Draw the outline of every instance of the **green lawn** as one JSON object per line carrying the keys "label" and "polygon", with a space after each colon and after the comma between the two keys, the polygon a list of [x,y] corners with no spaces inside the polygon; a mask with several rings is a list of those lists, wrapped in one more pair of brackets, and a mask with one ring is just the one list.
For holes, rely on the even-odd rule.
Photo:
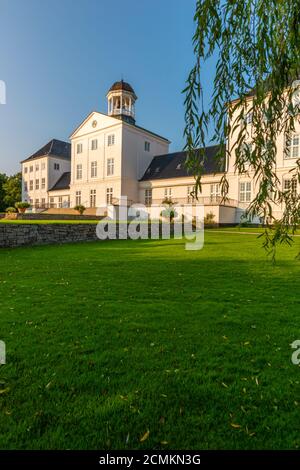
{"label": "green lawn", "polygon": [[291,363],[291,343],[300,337],[300,265],[295,259],[299,246],[298,238],[292,248],[280,248],[275,266],[270,263],[255,236],[206,232],[205,248],[200,251],[185,251],[183,241],[117,241],[70,245],[0,250],[0,339],[5,340],[7,348],[7,364],[0,366],[0,447],[12,449],[121,449],[150,448],[161,449],[295,449],[300,447],[299,419],[300,415],[300,368]]}

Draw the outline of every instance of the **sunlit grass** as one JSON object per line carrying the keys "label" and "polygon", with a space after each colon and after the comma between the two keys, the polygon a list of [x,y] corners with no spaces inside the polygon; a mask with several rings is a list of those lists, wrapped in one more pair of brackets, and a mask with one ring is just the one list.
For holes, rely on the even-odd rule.
{"label": "sunlit grass", "polygon": [[[7,364],[0,367],[0,448],[37,449],[117,449],[148,448],[185,449],[242,449],[269,448],[296,449],[300,446],[299,423],[300,368],[291,363],[291,343],[300,337],[299,321],[300,303],[299,283],[300,275],[299,262],[294,259],[300,247],[297,239],[293,248],[280,247],[275,267],[268,261],[259,240],[254,236],[205,232],[205,248],[200,251],[186,251],[181,240],[149,241],[117,241],[70,245],[0,250],[0,338],[7,343]],[[139,440],[149,429],[149,436],[143,443]]]}

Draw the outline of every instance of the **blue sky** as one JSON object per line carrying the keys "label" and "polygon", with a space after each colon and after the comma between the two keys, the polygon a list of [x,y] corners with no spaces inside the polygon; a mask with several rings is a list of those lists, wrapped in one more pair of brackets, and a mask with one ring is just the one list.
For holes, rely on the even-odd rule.
{"label": "blue sky", "polygon": [[[172,140],[171,151],[180,150],[183,146],[184,111],[182,90],[188,73],[193,63],[192,38],[194,29],[193,18],[196,0],[14,0],[0,0],[0,79],[5,81],[7,89],[7,105],[0,105],[0,172],[13,173],[19,170],[19,161],[27,157],[52,138],[67,140],[73,129],[93,110],[106,112],[106,93],[112,83],[122,77],[132,84],[139,98],[136,107],[138,124]],[[207,72],[206,81],[212,79]]]}

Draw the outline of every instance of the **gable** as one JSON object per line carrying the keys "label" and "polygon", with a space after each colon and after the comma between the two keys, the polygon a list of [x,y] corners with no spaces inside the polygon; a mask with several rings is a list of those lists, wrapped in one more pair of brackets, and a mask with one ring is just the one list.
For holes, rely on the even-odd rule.
{"label": "gable", "polygon": [[73,132],[69,138],[72,139],[83,136],[90,133],[121,123],[118,119],[111,117],[96,111],[92,111],[87,117]]}

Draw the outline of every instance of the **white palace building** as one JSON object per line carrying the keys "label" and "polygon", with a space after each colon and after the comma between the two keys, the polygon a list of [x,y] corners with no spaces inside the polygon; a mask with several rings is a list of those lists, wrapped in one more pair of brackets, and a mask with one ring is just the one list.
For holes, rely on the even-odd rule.
{"label": "white palace building", "polygon": [[[23,192],[23,200],[30,202],[33,211],[61,213],[71,212],[74,205],[83,204],[87,209],[87,214],[105,213],[108,204],[119,205],[122,197],[126,195],[129,204],[161,205],[162,201],[167,198],[179,204],[191,203],[194,184],[194,176],[188,173],[185,163],[187,156],[185,152],[169,153],[170,140],[137,125],[135,119],[135,105],[137,97],[132,87],[122,80],[113,84],[107,94],[108,114],[92,111],[70,136],[70,143],[54,139],[22,162]],[[235,157],[228,157],[222,168],[213,158],[220,147],[212,146],[206,148],[206,157],[203,165],[202,192],[197,202],[204,205],[205,214],[213,213],[215,223],[239,223],[242,215],[255,194],[254,173],[251,169],[245,174],[238,174],[234,168]],[[291,171],[300,155],[300,134],[295,134],[291,140],[289,152],[284,151],[284,136],[279,136],[277,144],[277,174],[284,188],[299,191]],[[224,201],[220,194],[220,181],[226,171],[229,187],[228,198]],[[247,117],[249,140],[251,145],[251,115]],[[274,215],[280,216],[282,208],[277,206],[274,210]]]}

